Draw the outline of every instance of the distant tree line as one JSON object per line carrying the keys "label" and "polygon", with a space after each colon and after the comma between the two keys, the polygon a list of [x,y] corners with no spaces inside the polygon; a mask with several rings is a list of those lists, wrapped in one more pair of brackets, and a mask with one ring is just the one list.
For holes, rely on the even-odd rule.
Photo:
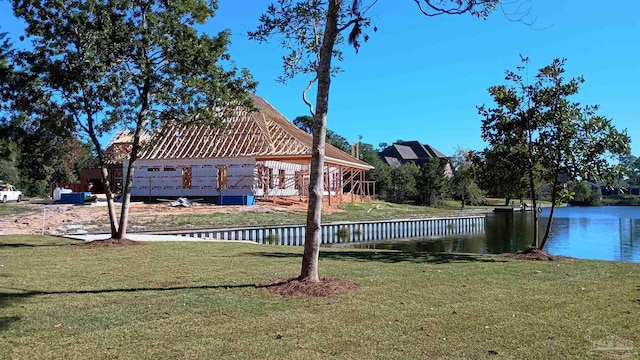
{"label": "distant tree line", "polygon": [[619,184],[622,173],[619,165],[615,165],[614,159],[630,155],[630,139],[625,130],[618,131],[609,119],[598,114],[598,105],[585,105],[572,100],[584,82],[583,76],[567,78],[565,72],[565,58],[556,58],[548,65],[539,69],[532,81],[528,78],[529,58],[521,56],[521,65],[514,71],[508,69],[505,73],[506,84],[492,86],[487,90],[493,99],[492,106],[479,105],[478,110],[483,119],[481,130],[483,140],[488,143],[484,162],[493,174],[492,184],[501,187],[505,197],[521,191],[524,183],[532,197],[532,206],[538,209],[536,193],[543,183],[549,194],[551,204],[542,240],[538,235],[538,212],[534,211],[532,248],[543,249],[551,231],[556,203],[573,201],[577,192],[571,190],[570,181],[583,182],[575,186],[585,201],[591,201],[590,186],[583,181],[592,181],[597,184]]}
{"label": "distant tree line", "polygon": [[[444,169],[445,163],[436,158],[420,167],[410,162],[397,167],[391,167],[382,160],[378,153],[390,144],[383,142],[376,146],[359,140],[357,157],[376,168],[366,172],[366,179],[376,181],[376,197],[381,200],[396,203],[407,203],[428,206],[443,206],[446,200],[455,200],[460,202],[460,206],[484,204],[489,197],[503,199],[502,205],[526,203],[531,206],[532,193],[529,182],[526,162],[522,160],[522,154],[512,148],[500,146],[490,146],[480,151],[459,148],[449,159],[449,163],[453,170],[453,177],[446,177]],[[630,155],[624,155],[619,158],[618,165],[611,168],[600,167],[599,179],[607,182],[601,183],[584,179],[566,179],[554,202],[585,206],[602,206],[603,184],[608,185],[612,193],[626,194],[625,186],[640,184],[640,158]],[[533,182],[533,196],[537,199],[551,200],[552,190],[551,178],[545,175],[546,168],[538,164],[533,167],[535,175]],[[331,130],[327,130],[325,142],[347,153],[351,153],[354,146],[344,137]],[[311,133],[311,116],[299,116],[293,122],[300,128]],[[402,143],[401,139],[391,144]]]}
{"label": "distant tree line", "polygon": [[[253,105],[250,94],[256,85],[248,70],[236,67],[227,51],[231,36],[230,29],[207,35],[197,28],[215,16],[218,2],[179,0],[170,2],[153,0],[142,2],[130,1],[48,2],[11,0],[13,15],[26,25],[20,36],[22,47],[14,50],[4,34],[0,40],[0,124],[6,162],[11,162],[6,179],[22,186],[27,195],[47,195],[52,182],[77,182],[77,165],[94,154],[104,186],[112,240],[126,239],[134,166],[143,145],[143,134],[165,126],[220,125],[238,105],[251,109]],[[118,130],[130,130],[132,140],[122,189],[120,210],[116,211],[115,196],[110,189],[106,151],[100,140],[103,136]],[[78,138],[91,144],[91,152]]]}
{"label": "distant tree line", "polygon": [[[37,83],[26,73],[12,66],[11,61],[14,51],[6,33],[0,33],[0,181],[16,185],[26,196],[50,196],[51,183],[69,183],[78,182],[80,169],[91,165],[92,159],[91,149],[89,145],[79,140],[68,125],[72,120],[62,115],[61,111],[48,102],[41,92],[37,91]],[[34,108],[39,112],[40,116],[33,116]],[[28,87],[32,87],[32,91],[23,91]]]}
{"label": "distant tree line", "polygon": [[[389,145],[383,142],[376,147],[359,139],[356,144],[352,144],[344,137],[331,130],[326,130],[326,143],[354,156],[375,167],[365,173],[366,180],[372,180],[376,182],[376,197],[381,200],[396,203],[409,203],[418,205],[433,206],[442,205],[445,200],[455,199],[461,201],[461,208],[466,204],[478,204],[484,201],[484,191],[479,188],[478,181],[480,168],[477,160],[478,156],[474,151],[459,149],[449,162],[454,171],[454,177],[448,177],[445,172],[445,167],[448,163],[436,158],[421,166],[411,163],[406,163],[396,167],[391,167],[380,158],[379,152]],[[311,135],[313,126],[313,118],[309,116],[299,116],[294,119],[294,124]],[[397,139],[394,144],[404,142]],[[351,151],[357,147],[357,153]]]}

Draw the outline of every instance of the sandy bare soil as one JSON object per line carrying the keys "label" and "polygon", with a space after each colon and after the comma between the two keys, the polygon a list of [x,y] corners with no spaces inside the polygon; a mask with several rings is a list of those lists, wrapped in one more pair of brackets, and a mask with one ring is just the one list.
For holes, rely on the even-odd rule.
{"label": "sandy bare soil", "polygon": [[[57,204],[50,200],[39,200],[35,199],[27,202],[0,204],[17,210],[15,216],[0,217],[0,234],[43,234],[58,235],[80,231],[92,233],[101,232],[108,232],[108,216],[107,205],[105,201],[100,201],[87,205]],[[191,207],[171,207],[169,202],[153,203],[134,202],[130,205],[130,216],[139,219],[149,216],[155,217],[165,215],[204,213],[274,212],[279,211],[287,212],[296,211],[306,211],[307,202],[276,199],[269,202],[260,202],[253,206],[223,206],[201,203],[193,203]],[[327,212],[336,211],[335,208],[326,208]],[[120,204],[116,204],[118,215],[120,208]],[[27,208],[28,212],[19,211]]]}

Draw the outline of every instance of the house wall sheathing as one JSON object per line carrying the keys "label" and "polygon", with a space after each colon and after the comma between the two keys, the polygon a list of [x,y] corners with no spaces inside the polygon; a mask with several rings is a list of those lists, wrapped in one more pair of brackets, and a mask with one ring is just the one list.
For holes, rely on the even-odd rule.
{"label": "house wall sheathing", "polygon": [[[191,159],[183,160],[138,160],[135,168],[131,196],[160,198],[165,197],[213,197],[223,195],[235,196],[252,195],[259,197],[271,197],[308,196],[309,176],[309,164],[302,162],[291,162],[275,160],[259,160],[249,157],[242,158]],[[354,195],[367,196],[373,195],[363,187],[365,173],[361,170],[329,164],[325,168],[324,193],[330,203],[338,204],[344,201],[342,195],[345,189]],[[227,179],[225,188],[219,189],[218,167],[226,167]],[[123,167],[126,173],[126,161]],[[187,180],[184,175],[190,173]],[[353,197],[347,201],[354,201]]]}
{"label": "house wall sheathing", "polygon": [[[222,158],[220,159],[198,159],[174,160],[137,160],[135,169],[131,195],[135,197],[206,197],[224,195],[248,195],[253,194],[255,161],[253,158]],[[221,165],[227,168],[227,187],[218,191],[218,169]],[[189,173],[188,168],[190,168],[190,176],[184,175]]]}
{"label": "house wall sheathing", "polygon": [[[297,180],[296,176],[304,176],[303,174],[308,172],[307,166],[302,164],[278,161],[260,161],[256,163],[255,176],[255,188],[254,195],[261,197],[267,197],[272,196],[276,197],[287,196],[304,196],[306,191],[303,182]],[[283,177],[279,173],[284,170]]]}

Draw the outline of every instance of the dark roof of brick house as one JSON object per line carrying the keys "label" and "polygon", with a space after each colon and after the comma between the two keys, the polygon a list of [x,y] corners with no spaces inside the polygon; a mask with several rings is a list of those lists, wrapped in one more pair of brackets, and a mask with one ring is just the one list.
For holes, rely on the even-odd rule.
{"label": "dark roof of brick house", "polygon": [[448,157],[428,144],[423,144],[418,141],[406,141],[391,145],[381,151],[380,156],[385,163],[392,167],[397,167],[405,163],[412,162],[419,166],[420,166],[435,158],[442,160],[448,160]]}

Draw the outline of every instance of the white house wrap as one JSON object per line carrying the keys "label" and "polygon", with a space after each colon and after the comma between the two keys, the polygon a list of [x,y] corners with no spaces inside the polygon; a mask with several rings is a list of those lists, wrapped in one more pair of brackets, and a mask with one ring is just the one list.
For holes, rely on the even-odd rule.
{"label": "white house wrap", "polygon": [[[312,136],[299,129],[262,98],[253,96],[256,111],[250,112],[240,109],[221,128],[179,126],[162,129],[153,138],[150,146],[141,152],[135,165],[132,197],[207,197],[252,195],[257,196],[306,196],[308,191],[309,168],[311,158]],[[328,144],[325,151],[325,195],[341,195],[345,189],[359,195],[373,195],[371,188],[372,182],[364,180],[364,171],[374,168],[362,161]],[[128,164],[126,159],[123,164],[125,175]]]}

